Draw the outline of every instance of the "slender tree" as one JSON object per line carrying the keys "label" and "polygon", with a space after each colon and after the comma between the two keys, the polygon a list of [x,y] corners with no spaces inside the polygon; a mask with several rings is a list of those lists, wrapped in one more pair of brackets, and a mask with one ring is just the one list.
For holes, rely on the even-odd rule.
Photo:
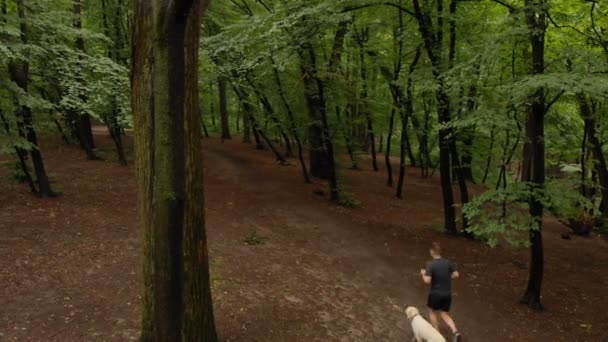
{"label": "slender tree", "polygon": [[[36,182],[38,186],[37,192],[38,196],[53,197],[58,195],[53,190],[50,184],[41,152],[39,147],[37,135],[33,122],[33,117],[31,108],[27,104],[23,104],[17,108],[16,116],[22,121],[20,130],[20,134],[25,136],[27,140],[32,146],[30,154],[36,177]],[[29,63],[25,60],[14,60],[9,63],[8,67],[11,80],[22,90],[28,94],[29,76]],[[20,22],[20,35],[22,44],[28,44],[28,28],[26,14],[26,5],[25,0],[17,0],[17,11]],[[26,157],[21,151],[20,159]]]}
{"label": "slender tree", "polygon": [[[444,0],[436,0],[438,22],[433,24],[431,12],[428,8],[423,8],[420,4],[420,0],[414,0],[415,15],[421,35],[423,39],[425,48],[432,65],[432,71],[437,87],[436,94],[439,119],[440,124],[447,125],[451,119],[451,99],[445,83],[445,74],[443,42],[443,36],[444,24],[443,19],[444,13]],[[449,233],[457,233],[451,174],[451,142],[452,138],[450,129],[444,126],[439,129],[439,139],[440,159],[439,163],[444,213],[444,224],[445,230]]]}
{"label": "slender tree", "polygon": [[[70,109],[71,114],[75,131],[82,148],[86,153],[88,160],[97,160],[101,158],[95,153],[95,144],[91,124],[91,118],[89,114],[83,111],[78,111],[74,109]],[[82,10],[83,0],[73,0],[72,4],[73,14],[73,26],[75,30],[80,31],[82,30]],[[76,38],[75,45],[78,50],[84,53],[85,51],[85,44],[84,39],[80,33]],[[84,76],[83,73],[84,72],[81,59],[79,57],[79,71],[77,74],[77,78],[83,83]],[[81,93],[79,97],[80,97],[82,101],[86,101],[85,95]]]}
{"label": "slender tree", "polygon": [[[544,206],[537,192],[543,190],[545,179],[545,153],[544,130],[544,118],[548,108],[546,98],[546,90],[540,86],[530,96],[530,105],[527,123],[527,139],[525,151],[523,173],[523,181],[528,182],[533,192],[529,202],[529,212],[534,221],[534,226],[529,230],[531,259],[528,285],[520,302],[534,309],[539,310],[543,308],[541,301],[541,291],[544,272],[544,256],[542,235]],[[545,36],[547,23],[546,8],[547,0],[525,0],[525,15],[532,52],[531,69],[533,75],[543,75],[545,68]]]}
{"label": "slender tree", "polygon": [[226,85],[227,81],[225,77],[221,76],[218,79],[218,83],[219,105],[220,109],[221,131],[221,135],[222,139],[227,139],[227,140],[231,139],[230,129],[229,122],[229,117],[227,105],[227,87]]}

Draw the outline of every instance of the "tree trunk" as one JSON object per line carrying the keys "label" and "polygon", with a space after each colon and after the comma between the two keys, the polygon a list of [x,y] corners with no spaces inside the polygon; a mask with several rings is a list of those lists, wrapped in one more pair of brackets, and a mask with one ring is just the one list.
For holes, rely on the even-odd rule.
{"label": "tree trunk", "polygon": [[336,117],[344,138],[347,151],[347,155],[348,153],[351,163],[350,169],[355,170],[359,170],[359,169],[356,157],[355,157],[353,144],[351,136],[349,133],[350,126],[342,119],[341,114],[341,108],[338,106],[336,106]]}
{"label": "tree trunk", "polygon": [[[109,11],[107,0],[101,0],[102,12],[102,26],[107,37],[114,37],[113,45],[108,46],[108,57],[116,62],[120,64],[126,64],[126,60],[121,56],[121,52],[124,48],[122,38],[120,21],[122,14],[120,3],[116,4],[116,9],[114,17],[114,35],[110,30],[107,15]],[[112,113],[104,119],[106,125],[114,142],[119,163],[125,166],[127,165],[122,138],[121,129],[118,118],[119,112],[115,97],[111,99]]]}
{"label": "tree trunk", "polygon": [[[251,124],[246,113],[244,113],[243,118],[243,137],[242,142],[245,143],[251,143]],[[243,107],[242,104],[241,107]],[[244,107],[243,110],[244,112]]]}
{"label": "tree trunk", "polygon": [[406,160],[407,128],[408,112],[407,114],[406,109],[402,109],[400,117],[402,125],[401,129],[400,146],[400,164],[398,182],[396,189],[396,197],[402,200],[403,196],[403,190],[404,182],[406,167]]}
{"label": "tree trunk", "polygon": [[[33,146],[30,151],[30,154],[38,187],[37,195],[47,197],[54,197],[59,195],[52,190],[45,167],[42,155],[39,146],[35,129],[33,125],[33,120],[31,108],[26,105],[22,105],[17,109],[16,114],[21,120],[25,132],[25,136],[28,142]],[[27,94],[28,93],[29,73],[29,65],[27,61],[13,61],[8,67],[11,80]],[[25,13],[26,9],[25,0],[17,0],[17,9],[18,15],[21,21],[20,28],[21,40],[23,44],[28,44],[28,28],[26,22],[26,17]]]}
{"label": "tree trunk", "polygon": [[219,77],[218,80],[219,104],[220,108],[221,130],[221,138],[223,139],[230,140],[231,138],[229,123],[229,116],[227,106],[227,96],[226,81],[225,77]]}
{"label": "tree trunk", "polygon": [[[528,145],[527,152],[529,157],[524,160],[529,164],[524,166],[525,182],[529,183],[531,191],[543,191],[545,174],[544,116],[546,112],[545,90],[539,87],[530,97],[530,107],[527,127]],[[527,288],[521,300],[522,303],[536,310],[542,310],[541,297],[541,291],[544,269],[544,259],[542,233],[543,223],[543,205],[537,193],[531,196],[529,204],[529,212],[535,223],[529,230],[531,259],[530,264],[530,270]],[[526,19],[529,31],[529,37],[532,49],[532,71],[534,75],[544,74],[544,50],[545,46],[546,14],[542,6],[546,0],[525,0]]]}
{"label": "tree trunk", "polygon": [[[100,159],[95,152],[95,148],[96,148],[92,132],[90,115],[85,112],[76,113],[76,123],[81,146],[85,151],[89,160],[98,160]],[[82,30],[82,0],[73,0],[73,12],[74,18],[73,25],[75,30],[78,31]],[[84,40],[80,34],[79,34],[76,39],[75,45],[78,50],[85,53],[85,49]],[[85,96],[81,94],[81,99],[85,101]],[[82,70],[83,66],[79,64],[79,68]],[[82,75],[78,76],[82,78]]]}
{"label": "tree trunk", "polygon": [[[473,159],[473,147],[475,135],[475,127],[472,127],[461,133],[463,146],[461,164],[462,171],[466,180],[475,183],[474,180],[472,165]],[[468,113],[473,113],[477,108],[477,104],[478,90],[476,84],[470,86],[468,98],[466,106]],[[479,74],[479,68],[478,66],[476,69]]]}
{"label": "tree trunk", "polygon": [[247,81],[251,86],[263,107],[265,111],[267,116],[274,124],[278,130],[286,145],[285,153],[285,157],[289,158],[293,156],[293,153],[290,140],[281,122],[277,116],[272,105],[270,101],[259,89],[251,80],[248,76]]}
{"label": "tree trunk", "polygon": [[359,112],[363,112],[366,121],[367,135],[371,151],[372,161],[372,167],[374,171],[378,171],[377,157],[376,152],[375,133],[374,133],[372,117],[368,107],[368,95],[367,74],[367,70],[364,51],[366,42],[367,42],[369,34],[369,28],[365,27],[357,36],[357,40],[359,45],[360,61],[360,65],[361,89],[359,101]]}
{"label": "tree trunk", "polygon": [[[124,166],[128,165],[125,153],[122,139],[121,128],[118,122],[117,117],[118,119],[118,115],[115,111],[108,120],[112,121],[105,124],[108,128],[112,139],[115,145],[116,150],[119,163]],[[114,110],[117,111],[117,106],[113,105]]]}
{"label": "tree trunk", "polygon": [[288,163],[285,159],[283,155],[278,151],[273,142],[266,134],[260,124],[257,120],[255,116],[255,112],[254,108],[249,99],[249,94],[241,87],[239,87],[232,83],[232,87],[237,96],[245,108],[245,112],[255,134],[257,143],[260,144],[262,143],[257,140],[261,137],[267,145],[275,155],[277,161],[283,165],[288,165]]}
{"label": "tree trunk", "polygon": [[492,161],[494,144],[495,142],[495,128],[493,127],[491,128],[490,137],[490,142],[488,156],[486,162],[486,164],[484,174],[482,178],[482,184],[485,184],[487,180]]}
{"label": "tree trunk", "polygon": [[[412,167],[417,167],[417,161],[414,154],[411,142],[410,141],[409,127],[408,125],[408,129],[406,132],[405,140],[406,142],[407,152],[410,163]],[[413,118],[414,114],[413,112],[410,118]]]}
{"label": "tree trunk", "polygon": [[[454,164],[453,167],[456,173],[456,177],[458,181],[460,193],[461,201],[461,206],[467,205],[469,201],[469,197],[467,185],[464,172],[461,166],[455,141],[453,139],[450,145],[452,160]],[[462,212],[461,220],[462,218],[463,230],[464,234],[470,237],[473,237],[465,231],[469,226],[466,216]]]}
{"label": "tree trunk", "polygon": [[402,129],[401,127],[400,156],[400,165],[398,182],[396,192],[396,198],[403,198],[403,190],[406,166],[405,157],[407,140],[408,118],[414,116],[413,79],[411,77],[421,57],[421,50],[419,47],[416,51],[415,57],[409,67],[408,74],[407,87],[405,96],[399,93],[400,89],[396,88],[395,99],[399,99],[400,104]]}
{"label": "tree trunk", "polygon": [[396,112],[395,108],[391,108],[391,113],[389,119],[389,128],[386,141],[385,163],[387,171],[387,186],[392,187],[393,185],[393,171],[391,161],[390,159],[391,151],[392,138],[394,129],[395,113]]}
{"label": "tree trunk", "polygon": [[420,145],[421,173],[423,178],[430,177],[429,170],[433,166],[431,160],[429,142],[430,123],[431,109],[431,104],[429,100],[428,103],[423,95],[424,119],[423,128],[422,126],[419,130],[416,126],[416,117],[414,114],[412,117],[414,125],[414,128],[421,131],[419,138]]}
{"label": "tree trunk", "polygon": [[595,171],[597,174],[601,189],[602,199],[600,205],[600,212],[604,220],[608,223],[608,164],[604,155],[602,147],[602,143],[599,137],[597,125],[592,108],[583,94],[578,94],[577,97],[581,114],[584,120],[587,131],[587,140],[589,141],[595,162],[594,167]]}
{"label": "tree trunk", "polygon": [[451,130],[444,126],[450,123],[451,118],[450,97],[445,84],[443,68],[444,63],[442,57],[443,51],[443,0],[437,1],[438,13],[437,27],[434,27],[430,14],[426,11],[423,11],[418,0],[414,0],[415,16],[418,22],[419,29],[430,60],[433,67],[433,74],[437,87],[436,93],[439,118],[439,122],[442,126],[439,131],[440,160],[439,164],[444,212],[444,224],[446,232],[453,234],[457,232],[453,193],[451,177],[450,142],[451,138]]}
{"label": "tree trunk", "polygon": [[310,118],[312,122],[309,128],[309,137],[311,146],[310,153],[310,172],[313,177],[323,178],[328,180],[330,191],[330,197],[332,201],[338,201],[338,189],[336,172],[335,167],[333,143],[330,134],[326,108],[325,85],[318,75],[316,55],[314,48],[311,42],[305,42],[302,46],[300,53],[302,58],[301,68],[305,90],[305,96]]}
{"label": "tree trunk", "polygon": [[293,137],[296,143],[298,155],[298,160],[299,160],[303,176],[306,183],[310,183],[311,182],[304,158],[303,147],[299,135],[297,131],[297,125],[295,119],[295,115],[286,97],[282,84],[280,76],[279,71],[273,58],[271,57],[271,61],[273,65],[273,75],[276,83],[278,87],[280,97],[287,114],[288,121],[290,130]]}
{"label": "tree trunk", "polygon": [[208,5],[207,1],[178,0],[169,2],[162,0],[136,0],[134,4],[134,17],[132,69],[132,100],[134,116],[138,188],[138,204],[139,224],[144,234],[144,279],[142,333],[141,341],[217,341],[211,299],[209,269],[204,215],[202,165],[198,91],[198,62],[200,17]]}
{"label": "tree trunk", "polygon": [[[37,189],[33,179],[31,176],[29,168],[27,164],[27,151],[15,146],[14,148],[20,164],[22,171],[24,174],[29,186],[32,193],[38,194],[38,189]],[[3,124],[6,134],[10,136],[11,132],[9,123],[1,109],[0,110],[0,119],[2,120]],[[20,131],[19,135],[23,137],[24,133]]]}

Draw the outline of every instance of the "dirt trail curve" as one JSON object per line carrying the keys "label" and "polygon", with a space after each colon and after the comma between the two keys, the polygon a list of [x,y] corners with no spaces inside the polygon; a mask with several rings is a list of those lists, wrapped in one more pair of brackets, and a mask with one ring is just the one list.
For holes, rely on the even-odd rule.
{"label": "dirt trail curve", "polygon": [[[217,285],[225,291],[216,295],[216,302],[220,310],[225,305],[243,308],[233,319],[219,322],[228,340],[285,341],[404,341],[410,336],[408,324],[403,314],[392,309],[391,300],[398,304],[411,303],[423,308],[426,292],[420,282],[419,269],[424,263],[426,255],[408,253],[409,246],[404,244],[400,246],[367,222],[361,222],[346,209],[336,208],[313,194],[311,190],[325,186],[296,185],[301,179],[294,180],[294,170],[267,172],[266,168],[280,168],[269,161],[258,166],[251,156],[233,148],[232,143],[207,145],[206,152],[207,179],[220,179],[231,185],[238,185],[237,190],[228,185],[229,197],[221,210],[230,209],[234,215],[215,215],[215,197],[221,193],[209,190],[207,201],[212,255],[221,255],[219,265],[212,268],[219,280]],[[471,332],[468,341],[481,341],[493,330],[481,331],[473,318],[464,318],[462,305],[456,298],[455,311],[462,331]],[[266,239],[264,245],[250,246],[241,241],[253,230]]]}

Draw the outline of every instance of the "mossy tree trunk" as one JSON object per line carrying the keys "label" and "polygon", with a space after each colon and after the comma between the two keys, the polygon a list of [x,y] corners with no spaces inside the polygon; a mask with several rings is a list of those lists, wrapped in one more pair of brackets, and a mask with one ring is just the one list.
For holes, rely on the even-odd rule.
{"label": "mossy tree trunk", "polygon": [[208,4],[208,0],[134,0],[135,19],[133,33],[132,77],[132,95],[135,129],[139,224],[144,234],[144,276],[142,341],[217,341],[212,308],[204,216],[202,166],[198,90],[198,54],[201,16]]}

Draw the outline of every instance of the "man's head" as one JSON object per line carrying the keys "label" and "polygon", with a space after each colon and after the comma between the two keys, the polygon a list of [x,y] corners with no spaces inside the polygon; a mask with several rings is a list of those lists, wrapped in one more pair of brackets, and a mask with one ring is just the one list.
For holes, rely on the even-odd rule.
{"label": "man's head", "polygon": [[441,247],[439,243],[437,242],[433,242],[429,250],[431,257],[436,258],[441,256]]}

